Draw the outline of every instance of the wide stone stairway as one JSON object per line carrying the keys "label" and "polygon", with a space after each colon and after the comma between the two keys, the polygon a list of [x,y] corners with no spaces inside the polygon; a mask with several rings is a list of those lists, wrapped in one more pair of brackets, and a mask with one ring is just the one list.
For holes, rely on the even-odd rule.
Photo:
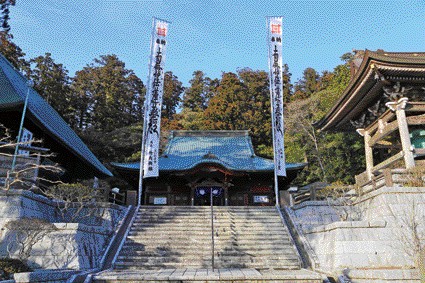
{"label": "wide stone stairway", "polygon": [[[215,207],[212,215],[210,207],[202,206],[142,206],[138,212],[124,244],[116,260],[113,271],[105,272],[95,276],[95,282],[125,282],[168,281],[225,281],[227,277],[230,281],[247,280],[264,280],[264,274],[272,274],[271,279],[282,282],[321,282],[316,274],[301,269],[301,261],[296,249],[292,242],[286,227],[283,223],[275,207]],[[300,281],[305,276],[308,281]],[[213,229],[211,223],[211,215],[213,219]]]}

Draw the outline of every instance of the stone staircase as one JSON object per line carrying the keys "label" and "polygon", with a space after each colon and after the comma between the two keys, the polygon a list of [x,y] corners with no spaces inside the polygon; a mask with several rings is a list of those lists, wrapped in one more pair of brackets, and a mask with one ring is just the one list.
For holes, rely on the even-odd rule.
{"label": "stone staircase", "polygon": [[[123,247],[120,252],[114,267],[115,270],[132,270],[185,269],[189,268],[202,269],[212,269],[212,247],[211,212],[210,207],[156,206],[143,206],[139,210]],[[214,268],[222,269],[237,268],[251,268],[259,270],[271,269],[278,270],[293,270],[301,268],[301,262],[285,226],[283,224],[275,207],[214,207]]]}

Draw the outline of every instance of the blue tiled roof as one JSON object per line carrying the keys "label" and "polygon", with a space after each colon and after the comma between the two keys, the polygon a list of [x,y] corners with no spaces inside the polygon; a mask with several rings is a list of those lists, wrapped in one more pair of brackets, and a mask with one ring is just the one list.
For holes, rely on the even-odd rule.
{"label": "blue tiled roof", "polygon": [[[273,160],[262,158],[255,155],[250,137],[246,131],[173,131],[167,148],[163,155],[159,158],[159,167],[160,171],[182,171],[189,170],[201,164],[217,164],[234,171],[261,172],[269,172],[274,170],[274,165]],[[139,170],[140,166],[139,162],[134,163],[111,163],[115,167],[126,170]],[[298,170],[303,168],[306,164],[298,163],[287,163],[287,170]]]}
{"label": "blue tiled roof", "polygon": [[[87,162],[99,173],[108,176],[112,176],[112,174],[96,157],[76,134],[56,111],[34,90],[30,89],[27,112],[28,110],[47,131],[47,134],[67,148],[71,152],[83,160]],[[27,93],[27,89],[26,80],[19,71],[17,71],[0,53],[0,109],[12,104],[23,104]]]}

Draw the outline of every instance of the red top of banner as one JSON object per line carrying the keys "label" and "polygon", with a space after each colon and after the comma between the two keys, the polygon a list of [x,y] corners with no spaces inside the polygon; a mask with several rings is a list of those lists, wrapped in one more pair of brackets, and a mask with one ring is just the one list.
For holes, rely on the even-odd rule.
{"label": "red top of banner", "polygon": [[157,27],[157,35],[160,36],[166,36],[167,32],[167,29],[165,27],[161,28],[163,27]]}
{"label": "red top of banner", "polygon": [[281,25],[279,24],[271,24],[271,32],[274,34],[281,34]]}

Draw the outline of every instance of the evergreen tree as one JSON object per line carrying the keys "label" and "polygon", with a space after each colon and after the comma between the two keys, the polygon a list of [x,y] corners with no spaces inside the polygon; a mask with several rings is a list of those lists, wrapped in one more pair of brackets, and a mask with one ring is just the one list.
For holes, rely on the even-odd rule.
{"label": "evergreen tree", "polygon": [[300,80],[295,84],[294,99],[304,99],[309,97],[315,92],[318,90],[318,86],[319,74],[314,69],[309,67],[304,70],[303,74],[303,78]]}
{"label": "evergreen tree", "polygon": [[14,0],[0,0],[0,8],[2,16],[0,21],[3,32],[8,33],[10,30],[10,26],[8,22],[10,18],[9,15],[10,11],[9,10],[10,6],[14,6],[16,3],[16,1]]}
{"label": "evergreen tree", "polygon": [[189,82],[191,87],[186,88],[184,94],[183,103],[183,107],[188,109],[192,111],[201,111],[206,109],[211,98],[213,96],[214,90],[217,86],[218,80],[212,80],[208,77],[205,77],[204,73],[198,70],[193,73],[193,78]]}
{"label": "evergreen tree", "polygon": [[99,59],[95,59],[93,64],[87,66],[82,70],[77,72],[72,84],[73,95],[72,100],[75,116],[75,126],[81,129],[92,127],[99,130],[108,131],[118,128],[130,125],[136,122],[140,122],[142,117],[142,98],[144,97],[145,91],[142,81],[135,75],[133,71],[125,68],[124,62],[120,61],[116,55],[102,55]]}
{"label": "evergreen tree", "polygon": [[333,72],[323,72],[323,76],[319,78],[320,91],[314,92],[310,97],[299,100],[294,100],[288,105],[285,117],[286,135],[285,150],[288,162],[308,162],[307,168],[303,170],[297,179],[297,182],[303,184],[319,181],[333,182],[337,181],[341,181],[345,183],[350,183],[354,182],[353,176],[363,171],[364,167],[363,141],[356,133],[341,133],[321,132],[317,129],[313,127],[313,123],[321,119],[330,110],[349,83],[350,75],[348,64],[343,64],[334,68]]}
{"label": "evergreen tree", "polygon": [[173,115],[176,114],[176,111],[181,101],[181,97],[180,97],[184,90],[183,85],[182,87],[182,82],[178,80],[178,77],[174,75],[170,70],[164,74],[164,88],[162,108],[162,118],[167,119],[168,121],[173,119]]}
{"label": "evergreen tree", "polygon": [[271,122],[269,86],[268,74],[264,71],[254,71],[248,68],[237,70],[237,74],[233,73],[223,73],[222,77],[216,90],[216,94],[212,97],[204,115],[205,120],[204,124],[207,129],[228,130],[249,130],[252,136],[255,146],[271,146]]}
{"label": "evergreen tree", "polygon": [[282,77],[283,83],[283,99],[284,103],[288,103],[290,100],[293,93],[292,94],[293,89],[293,85],[291,83],[291,77],[293,75],[289,72],[289,68],[287,64],[284,64],[283,69],[283,73]]}
{"label": "evergreen tree", "polygon": [[10,18],[9,15],[10,12],[9,7],[15,5],[16,1],[14,0],[0,0],[0,7],[1,15],[0,22],[1,26],[0,35],[0,53],[17,69],[24,72],[28,75],[29,73],[29,64],[24,58],[25,54],[20,47],[13,43],[13,35],[9,33],[10,29],[10,26],[8,22]]}
{"label": "evergreen tree", "polygon": [[35,82],[34,88],[45,100],[68,121],[71,110],[69,106],[70,96],[70,79],[68,75],[68,71],[64,68],[62,64],[56,64],[52,58],[50,53],[46,53],[45,56],[40,56],[30,60],[30,62],[36,65],[32,69],[30,77]]}

